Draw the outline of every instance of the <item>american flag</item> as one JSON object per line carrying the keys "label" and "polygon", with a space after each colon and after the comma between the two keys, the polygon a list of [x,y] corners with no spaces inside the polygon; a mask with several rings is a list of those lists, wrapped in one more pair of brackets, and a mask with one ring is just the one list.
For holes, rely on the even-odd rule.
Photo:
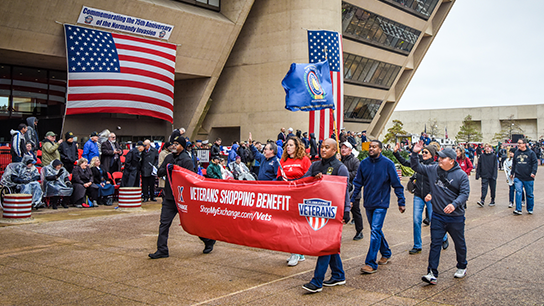
{"label": "american flag", "polygon": [[65,25],[65,34],[67,51],[68,75],[67,115],[94,113],[120,113],[149,116],[173,122],[173,104],[175,69],[176,46],[168,43],[70,25]]}
{"label": "american flag", "polygon": [[322,30],[320,31],[308,31],[309,58],[311,63],[315,63],[324,61],[328,59],[330,67],[331,78],[333,90],[334,101],[336,112],[330,109],[326,109],[318,111],[311,111],[309,115],[310,119],[309,129],[310,133],[315,133],[316,138],[321,140],[329,137],[334,132],[333,113],[336,119],[338,132],[343,124],[343,65],[342,42],[342,35],[337,32],[327,31]]}

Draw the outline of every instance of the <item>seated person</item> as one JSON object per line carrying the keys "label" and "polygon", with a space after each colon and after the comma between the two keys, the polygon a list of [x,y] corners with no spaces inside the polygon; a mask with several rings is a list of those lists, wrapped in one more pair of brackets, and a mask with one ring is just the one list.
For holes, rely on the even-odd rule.
{"label": "seated person", "polygon": [[115,188],[108,176],[108,173],[100,167],[101,163],[99,157],[94,156],[91,161],[91,169],[93,177],[93,183],[97,185],[99,189],[98,190],[98,204],[104,204],[102,205],[112,206],[112,200],[110,196],[114,194]]}
{"label": "seated person", "polygon": [[255,180],[255,179],[251,174],[249,170],[245,164],[241,162],[241,158],[242,157],[238,156],[235,159],[235,161],[230,163],[229,167],[232,172],[234,176],[237,180]]}
{"label": "seated person", "polygon": [[29,155],[31,157],[35,160],[37,161],[38,159],[36,153],[31,149],[33,148],[32,143],[28,142],[26,144],[27,153],[26,151],[25,155]]}
{"label": "seated person", "polygon": [[218,156],[213,156],[211,162],[207,168],[207,169],[206,173],[208,178],[221,179],[223,179],[221,167],[220,162],[221,158]]}
{"label": "seated person", "polygon": [[73,194],[73,189],[72,184],[69,179],[69,175],[68,171],[64,168],[62,163],[59,159],[54,159],[50,164],[46,166],[42,169],[43,177],[45,178],[44,183],[45,197],[51,197],[50,203],[53,209],[57,209],[59,201],[63,208],[68,208],[69,197]]}
{"label": "seated person", "polygon": [[[32,194],[32,206],[36,209],[43,205],[42,198],[43,193],[39,182],[40,178],[39,172],[35,166],[36,162],[30,155],[23,155],[21,162],[10,164],[6,169],[4,175],[6,180],[12,182],[13,186],[18,186],[20,189],[19,193],[24,194]],[[4,176],[2,179],[2,184],[9,187],[9,182],[4,183]]]}
{"label": "seated person", "polygon": [[225,159],[221,159],[220,164],[219,163],[222,176],[222,178],[228,180],[232,180],[234,179],[234,175],[227,169],[226,165],[226,161]]}
{"label": "seated person", "polygon": [[90,205],[84,202],[86,194],[92,202],[93,206],[98,206],[97,200],[98,198],[98,186],[93,183],[93,177],[91,169],[88,165],[88,161],[84,158],[80,158],[77,163],[73,170],[72,176],[73,192],[71,198],[71,202],[79,208],[86,207],[90,207]]}

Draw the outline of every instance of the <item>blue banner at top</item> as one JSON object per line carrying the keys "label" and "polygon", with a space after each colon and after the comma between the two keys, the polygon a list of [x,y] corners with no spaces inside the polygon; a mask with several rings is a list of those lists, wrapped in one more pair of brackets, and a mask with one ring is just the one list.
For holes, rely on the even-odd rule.
{"label": "blue banner at top", "polygon": [[290,69],[282,81],[282,85],[286,93],[286,104],[285,108],[291,111],[312,111],[324,109],[334,109],[334,103],[332,87],[329,64],[328,61],[310,64],[300,64],[292,63]]}

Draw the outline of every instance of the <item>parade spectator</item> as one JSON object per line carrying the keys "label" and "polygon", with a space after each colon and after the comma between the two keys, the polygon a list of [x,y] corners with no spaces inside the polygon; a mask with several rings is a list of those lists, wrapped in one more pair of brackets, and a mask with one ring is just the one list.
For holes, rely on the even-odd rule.
{"label": "parade spectator", "polygon": [[16,130],[11,129],[10,133],[12,136],[11,143],[11,147],[10,149],[12,157],[12,162],[21,162],[23,157],[26,152],[26,142],[24,136],[27,131],[27,124],[21,123]]}
{"label": "parade spectator", "polygon": [[308,133],[306,132],[305,132],[301,135],[303,135],[302,139],[301,139],[304,145],[305,149],[311,148],[310,147],[310,141],[308,137]]}
{"label": "parade spectator", "polygon": [[514,150],[510,150],[508,153],[508,158],[504,161],[503,166],[504,171],[506,176],[506,181],[509,186],[509,208],[512,208],[514,204],[515,188],[514,182],[512,174],[512,166],[514,154]]}
{"label": "parade spectator", "polygon": [[101,145],[101,156],[100,160],[102,169],[106,172],[110,173],[117,172],[121,171],[121,162],[120,158],[123,154],[121,147],[116,140],[116,136],[114,133],[110,133],[107,141],[104,141]]}
{"label": "parade spectator", "polygon": [[140,182],[141,158],[141,153],[145,148],[143,142],[139,141],[135,147],[127,153],[125,161],[125,165],[124,169],[121,183],[121,187],[140,187]]}
{"label": "parade spectator", "polygon": [[288,132],[286,136],[286,139],[282,141],[284,142],[290,137],[295,137],[295,134],[293,134],[293,130],[294,132],[293,128],[289,127],[291,128],[288,128]]}
{"label": "parade spectator", "polygon": [[[405,208],[405,200],[403,187],[400,182],[394,163],[389,159],[381,154],[383,146],[381,142],[377,140],[371,140],[369,148],[369,157],[365,158],[360,164],[358,171],[353,183],[355,189],[351,197],[351,205],[360,193],[364,185],[363,199],[368,221],[371,227],[371,235],[369,248],[365,262],[365,266],[361,267],[361,272],[368,274],[377,272],[378,265],[383,265],[387,264],[392,254],[382,230],[386,214],[389,207],[391,188],[392,186],[398,199],[398,207],[400,212],[404,214]],[[378,262],[377,260],[378,250],[382,256]]]}
{"label": "parade spectator", "polygon": [[221,152],[221,142],[222,142],[221,138],[216,138],[216,139],[211,149],[210,154],[210,158],[214,156],[220,156]]}
{"label": "parade spectator", "polygon": [[24,135],[25,137],[25,141],[32,144],[32,151],[35,152],[40,148],[39,138],[37,128],[38,123],[38,119],[35,117],[28,117],[27,120],[27,131]]}
{"label": "parade spectator", "polygon": [[[223,179],[220,163],[221,158],[219,156],[215,156],[211,158],[213,159],[209,165],[206,170],[206,174],[208,178],[219,179]],[[235,157],[239,159],[239,156]]]}
{"label": "parade spectator", "polygon": [[156,201],[155,196],[155,185],[156,175],[158,164],[158,152],[151,144],[150,140],[146,139],[143,143],[144,145],[144,149],[141,153],[141,178],[142,184],[143,202],[146,202],[150,200],[154,202]]}
{"label": "parade spectator", "polygon": [[[222,178],[222,179],[227,180],[234,180],[235,178],[232,172],[227,169],[227,167],[225,159],[221,158],[220,157],[220,162],[219,164],[221,172]],[[239,157],[238,155],[237,159]]]}
{"label": "parade spectator", "polygon": [[32,149],[32,143],[28,142],[27,142],[25,146],[26,147],[26,151],[25,155],[27,155],[31,157],[35,160],[38,161],[37,155],[36,154]]}
{"label": "parade spectator", "polygon": [[499,170],[503,170],[503,165],[504,161],[508,158],[506,149],[504,145],[502,145],[498,150],[499,166]]}
{"label": "parade spectator", "polygon": [[456,153],[457,155],[456,160],[459,165],[463,171],[468,175],[469,177],[473,168],[473,165],[470,160],[466,156],[464,149],[460,147],[456,147]]}
{"label": "parade spectator", "polygon": [[93,179],[93,183],[98,187],[97,204],[111,206],[112,204],[112,200],[109,196],[113,195],[115,191],[115,188],[112,181],[109,177],[107,172],[101,168],[101,163],[99,158],[95,156],[91,161],[90,165],[92,173]]}
{"label": "parade spectator", "polygon": [[[354,191],[353,182],[357,173],[360,163],[359,159],[352,154],[352,145],[348,142],[344,142],[341,147],[341,160],[348,170],[349,174],[348,186],[350,198]],[[359,195],[355,198],[352,206],[351,207],[351,211],[353,218],[355,224],[356,234],[352,239],[357,241],[363,239],[363,221],[360,209],[360,202],[361,196],[359,192]]]}
{"label": "parade spectator", "polygon": [[489,185],[491,200],[488,206],[495,206],[496,186],[497,173],[498,169],[498,164],[497,159],[490,144],[486,143],[484,147],[484,152],[478,160],[476,171],[475,179],[477,180],[481,178],[481,198],[477,203],[480,207],[484,206],[488,188]]}
{"label": "parade spectator", "polygon": [[58,159],[60,160],[59,146],[64,141],[61,139],[56,143],[56,135],[53,131],[48,131],[45,138],[42,143],[42,165],[49,165],[53,160]]}
{"label": "parade spectator", "polygon": [[98,192],[98,186],[93,183],[93,177],[92,172],[88,164],[88,160],[84,158],[80,158],[77,163],[73,170],[72,176],[73,192],[71,198],[71,203],[75,204],[79,208],[85,207],[87,208],[91,206],[85,201],[85,196],[88,196],[90,201],[92,202],[93,206],[97,206]]}
{"label": "parade spectator", "polygon": [[535,153],[527,148],[527,141],[524,137],[518,140],[518,148],[514,155],[512,165],[512,172],[511,176],[514,180],[516,192],[516,209],[512,212],[517,215],[522,215],[522,197],[523,189],[525,189],[525,196],[527,200],[527,204],[526,209],[529,214],[533,214],[534,204],[534,197],[533,193],[534,185],[534,179],[536,175],[538,167],[538,161]]}
{"label": "parade spectator", "polygon": [[74,134],[70,131],[65,134],[65,141],[60,144],[59,147],[60,159],[63,164],[65,169],[70,173],[72,173],[75,163],[78,159],[78,147],[76,142],[74,142]]}
{"label": "parade spectator", "polygon": [[50,197],[50,205],[56,210],[59,204],[66,209],[68,208],[69,198],[73,192],[72,184],[69,179],[69,173],[63,166],[62,162],[56,158],[52,163],[44,167],[43,167],[44,187],[44,197]]}
{"label": "parade spectator", "polygon": [[[298,179],[305,175],[311,165],[311,161],[306,155],[304,146],[298,137],[289,137],[285,145],[285,149],[280,160],[280,171],[278,171],[278,178],[283,180],[290,181]],[[304,261],[305,259],[304,255],[298,254],[291,254],[287,261],[288,266],[296,266],[299,261]]]}
{"label": "parade spectator", "polygon": [[447,148],[438,153],[438,164],[428,165],[420,165],[417,154],[424,147],[421,141],[415,145],[410,159],[412,167],[417,173],[423,173],[428,177],[432,198],[430,195],[425,199],[432,201],[431,236],[431,245],[428,263],[427,274],[422,277],[423,281],[433,285],[437,283],[439,259],[444,236],[447,232],[454,241],[457,261],[457,270],[454,274],[454,278],[462,278],[466,276],[467,267],[466,252],[467,252],[464,234],[465,222],[465,207],[470,191],[470,186],[468,177],[455,161],[456,157],[456,153],[453,149]]}
{"label": "parade spectator", "polygon": [[[253,162],[253,166],[251,170],[253,173],[258,174],[260,169],[260,161],[256,159],[252,151],[252,154],[254,158]],[[254,141],[253,145],[254,145],[258,152],[262,153],[262,143],[258,141]],[[250,150],[251,152],[251,147]]]}
{"label": "parade spectator", "polygon": [[229,152],[227,164],[228,163],[235,161],[236,156],[239,156],[237,152],[238,152],[239,145],[236,140],[232,145],[231,148],[230,152]]}
{"label": "parade spectator", "polygon": [[310,156],[311,160],[316,160],[319,158],[319,154],[318,145],[316,139],[315,133],[310,133]]}
{"label": "parade spectator", "polygon": [[357,141],[356,141],[354,132],[352,132],[348,131],[347,141],[352,145],[352,148],[355,148],[357,145]]}
{"label": "parade spectator", "polygon": [[[169,250],[167,245],[170,227],[174,218],[178,212],[170,183],[173,166],[176,165],[194,172],[194,167],[191,159],[185,150],[186,142],[185,138],[179,135],[173,137],[171,136],[173,145],[171,150],[172,154],[168,154],[160,166],[157,173],[159,177],[169,176],[165,181],[165,184],[163,200],[161,210],[159,232],[157,243],[157,251],[148,255],[151,259],[165,258],[169,257]],[[215,240],[199,237],[205,244],[205,247],[203,253],[207,254],[211,252],[215,243]]]}
{"label": "parade spectator", "polygon": [[241,158],[241,162],[245,164],[247,164],[249,160],[250,151],[248,147],[247,148],[247,143],[243,142],[242,142],[239,147],[237,152],[239,157]]}
{"label": "parade spectator", "polygon": [[287,141],[286,140],[286,136],[285,129],[283,126],[281,129],[281,131],[278,135],[277,140],[281,140],[283,142]]}
{"label": "parade spectator", "polygon": [[11,163],[6,168],[1,181],[2,186],[14,186],[16,185],[20,187],[19,193],[24,194],[32,194],[32,207],[38,209],[42,204],[42,197],[43,193],[39,182],[40,178],[40,174],[35,166],[36,162],[31,156],[23,155],[21,162]]}
{"label": "parade spectator", "polygon": [[368,141],[367,138],[366,134],[366,130],[364,130],[363,132],[362,130],[361,141],[363,143]]}
{"label": "parade spectator", "polygon": [[250,172],[246,165],[241,162],[241,158],[236,156],[236,160],[228,165],[230,170],[234,176],[235,179],[240,180],[248,180],[252,181],[256,179],[253,176]]}
{"label": "parade spectator", "polygon": [[[426,207],[426,216],[432,218],[432,205],[431,201],[425,199],[430,192],[430,183],[427,176],[423,173],[415,172],[415,176],[414,178],[415,184],[413,204],[413,247],[408,254],[413,255],[421,253],[422,249],[422,243],[421,232],[423,212]],[[436,164],[435,160],[437,149],[435,145],[427,145],[418,156],[419,162],[424,165],[432,165]],[[393,153],[396,159],[404,166],[411,167],[411,163],[403,158],[398,152],[400,148],[400,144],[397,143]],[[442,249],[447,249],[449,245],[447,233],[443,238],[442,245]]]}
{"label": "parade spectator", "polygon": [[[159,154],[158,159],[158,165],[161,165],[167,155],[171,154],[171,149],[172,151],[173,146],[170,142],[166,141],[163,145]],[[159,190],[163,190],[165,186],[165,181],[163,176],[159,176],[158,181],[158,186]],[[163,192],[160,193],[164,196]]]}
{"label": "parade spectator", "polygon": [[[344,285],[346,281],[345,275],[340,254],[333,254],[329,255],[319,256],[316,263],[316,267],[314,271],[314,276],[310,282],[301,286],[308,291],[314,293],[322,291],[322,286],[330,287],[340,285]],[[322,160],[314,162],[310,167],[304,177],[308,177],[312,176],[319,179],[324,175],[332,175],[343,176],[349,178],[349,174],[347,168],[336,158],[337,150],[337,144],[335,140],[331,138],[324,140],[321,150]],[[346,187],[345,201],[344,205],[343,220],[344,224],[349,223],[349,208],[348,201],[349,197],[347,188]],[[329,266],[331,269],[331,279],[324,281],[325,275]],[[342,213],[340,211],[340,206],[338,213]]]}
{"label": "parade spectator", "polygon": [[284,152],[283,148],[284,142],[283,142],[279,140],[277,141],[276,142],[277,149],[277,153],[276,155],[279,160],[283,155],[283,150]]}
{"label": "parade spectator", "polygon": [[[277,176],[278,169],[280,165],[278,158],[276,156],[278,147],[274,143],[270,142],[265,145],[262,155],[254,146],[255,145],[251,145],[250,148],[254,156],[255,160],[258,160],[260,165],[259,170],[258,176],[258,180],[262,181],[265,180],[275,180]],[[250,132],[249,137],[248,143],[252,143],[252,137]]]}
{"label": "parade spectator", "polygon": [[93,157],[101,155],[100,154],[99,149],[97,141],[98,141],[99,135],[95,130],[94,132],[92,132],[89,139],[85,144],[83,150],[82,157],[88,160],[92,160]]}

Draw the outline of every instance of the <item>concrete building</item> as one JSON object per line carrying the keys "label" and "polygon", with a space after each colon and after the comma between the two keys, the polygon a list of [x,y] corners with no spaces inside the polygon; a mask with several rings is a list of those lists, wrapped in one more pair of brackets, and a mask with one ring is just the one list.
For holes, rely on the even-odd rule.
{"label": "concrete building", "polygon": [[[402,111],[395,111],[386,125],[384,131],[381,136],[393,125],[392,120],[400,120],[403,124],[404,130],[410,133],[419,134],[424,131],[425,127],[430,134],[433,124],[436,124],[435,130],[437,131],[436,136],[440,138],[444,137],[445,129],[447,129],[449,138],[455,138],[461,126],[464,119],[467,115],[472,115],[473,125],[482,135],[482,142],[486,142],[497,143],[493,139],[496,133],[502,130],[509,131],[508,125],[513,123],[522,129],[524,135],[533,140],[544,138],[544,104],[537,104],[535,105],[502,106],[494,107],[457,108],[445,109]],[[516,134],[519,133],[515,128],[512,132]]]}
{"label": "concrete building", "polygon": [[[0,141],[9,140],[9,130],[31,115],[40,118],[39,131],[42,138],[47,130],[58,132],[70,130],[81,138],[88,137],[90,132],[108,129],[117,133],[121,141],[133,141],[147,137],[162,139],[174,128],[185,127],[190,138],[212,139],[220,135],[226,142],[246,137],[250,130],[259,141],[275,137],[282,126],[308,130],[309,114],[284,110],[284,93],[281,82],[292,62],[308,62],[307,29],[325,29],[343,33],[344,79],[344,126],[349,130],[367,130],[370,136],[378,136],[385,125],[455,1],[451,0],[353,0],[346,1],[276,0],[123,0],[116,1],[92,0],[37,1],[33,0],[4,0],[0,9],[0,119],[2,123]],[[172,25],[174,29],[168,41],[177,45],[174,93],[174,124],[147,116],[101,113],[64,116],[66,83],[66,49],[62,24],[75,24],[84,6]]]}

